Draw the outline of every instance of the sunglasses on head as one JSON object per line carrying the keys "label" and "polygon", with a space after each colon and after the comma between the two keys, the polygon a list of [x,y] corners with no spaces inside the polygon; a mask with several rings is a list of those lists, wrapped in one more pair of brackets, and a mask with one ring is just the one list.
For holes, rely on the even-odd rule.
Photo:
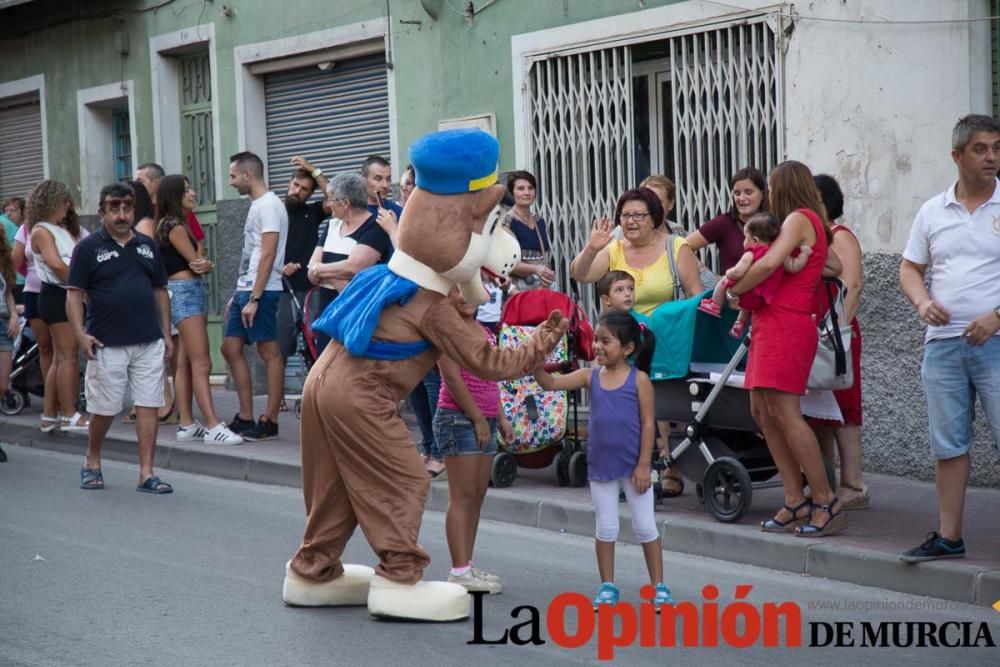
{"label": "sunglasses on head", "polygon": [[124,200],[120,199],[109,199],[104,202],[103,207],[106,212],[115,214],[120,212],[129,213],[134,210],[134,202],[128,199]]}

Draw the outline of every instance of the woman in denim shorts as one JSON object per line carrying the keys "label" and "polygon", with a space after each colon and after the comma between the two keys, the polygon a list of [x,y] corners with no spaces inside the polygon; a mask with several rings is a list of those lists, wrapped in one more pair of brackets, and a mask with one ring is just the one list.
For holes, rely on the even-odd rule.
{"label": "woman in denim shorts", "polygon": [[[505,442],[513,441],[513,431],[501,408],[498,382],[484,380],[459,367],[454,361],[442,355],[439,364],[442,380],[437,409],[433,422],[434,437],[443,455],[448,474],[449,500],[446,515],[446,533],[452,564],[448,581],[462,585],[470,591],[483,591],[493,594],[501,593],[502,585],[499,577],[476,568],[472,558],[481,507],[488,485],[493,457],[496,453],[498,428]],[[481,329],[483,335],[495,347],[496,339],[488,329],[474,320],[478,306],[466,303],[456,287],[449,296],[469,326]]]}
{"label": "woman in denim shorts", "polygon": [[[243,439],[232,432],[218,416],[214,408],[209,379],[211,367],[207,329],[206,291],[201,275],[214,270],[213,263],[198,253],[197,244],[188,227],[187,214],[195,207],[195,193],[183,175],[168,175],[161,179],[158,192],[158,209],[155,231],[167,275],[171,306],[171,324],[180,332],[176,368],[175,391],[179,420],[176,437],[178,441],[202,441],[206,444],[242,444]],[[192,398],[196,399],[206,425],[197,422],[193,417]]]}

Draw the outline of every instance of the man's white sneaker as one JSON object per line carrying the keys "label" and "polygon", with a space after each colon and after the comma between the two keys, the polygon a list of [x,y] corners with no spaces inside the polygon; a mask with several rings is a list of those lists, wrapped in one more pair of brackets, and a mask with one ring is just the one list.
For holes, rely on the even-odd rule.
{"label": "man's white sneaker", "polygon": [[187,442],[200,440],[206,436],[207,430],[199,422],[195,421],[192,425],[184,426],[178,425],[176,432],[175,440],[179,442]]}
{"label": "man's white sneaker", "polygon": [[203,440],[205,444],[236,445],[243,444],[244,440],[241,436],[232,432],[224,422],[220,422],[218,425],[204,432]]}

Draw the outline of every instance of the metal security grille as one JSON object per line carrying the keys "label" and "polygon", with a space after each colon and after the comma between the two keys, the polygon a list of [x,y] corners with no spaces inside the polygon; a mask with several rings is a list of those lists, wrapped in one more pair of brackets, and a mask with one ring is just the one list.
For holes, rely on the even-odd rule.
{"label": "metal security grille", "polygon": [[35,185],[44,178],[42,133],[40,105],[36,94],[34,99],[21,99],[9,102],[0,101],[0,201],[9,197],[16,196],[26,198]]}
{"label": "metal security grille", "polygon": [[183,172],[188,178],[197,194],[198,206],[214,205],[216,199],[215,186],[215,174],[210,57],[206,51],[184,56],[179,59],[181,96],[181,143],[183,158]]}
{"label": "metal security grille", "polygon": [[132,178],[131,162],[131,153],[130,118],[127,110],[114,109],[112,113],[114,164],[115,179],[120,182],[124,182]]}
{"label": "metal security grille", "polygon": [[[674,148],[674,161],[679,207],[678,220],[689,232],[730,205],[728,180],[733,172],[745,166],[755,166],[766,173],[783,157],[783,127],[781,98],[783,70],[778,38],[762,16],[758,21],[679,36],[669,40]],[[717,270],[714,247],[709,258]]]}
{"label": "metal security grille", "polygon": [[[671,157],[678,188],[679,222],[690,231],[729,206],[728,178],[734,171],[749,164],[767,172],[783,155],[783,122],[782,111],[783,71],[781,42],[770,22],[778,17],[761,15],[703,29],[685,28],[683,33],[662,36],[670,94],[662,99],[672,141],[664,154]],[[531,167],[539,182],[539,210],[549,223],[560,283],[566,285],[569,263],[588,240],[593,218],[612,214],[618,195],[634,185],[634,127],[630,45],[621,45],[568,54],[557,53],[535,56],[530,60],[526,96],[528,144]],[[590,290],[584,290],[583,301],[591,314],[596,313]],[[715,266],[714,250],[703,258]]]}
{"label": "metal security grille", "polygon": [[295,155],[302,155],[328,173],[358,171],[366,157],[374,155],[390,156],[390,136],[387,74],[384,54],[339,61],[326,70],[314,66],[290,70],[268,75],[265,80],[265,103],[269,186],[283,196],[293,170],[290,160]]}
{"label": "metal security grille", "polygon": [[[612,214],[618,196],[632,185],[634,167],[631,98],[631,57],[628,45],[568,55],[547,57],[531,63],[528,82],[529,148],[531,167],[538,181],[539,211],[548,224],[559,283],[567,287],[569,263],[578,251],[588,242],[592,219]],[[584,307],[594,313],[592,290],[583,290]]]}

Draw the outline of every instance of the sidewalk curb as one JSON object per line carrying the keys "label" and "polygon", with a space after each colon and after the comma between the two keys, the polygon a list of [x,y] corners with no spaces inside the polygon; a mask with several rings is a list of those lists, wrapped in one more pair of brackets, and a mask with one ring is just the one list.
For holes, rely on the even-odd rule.
{"label": "sidewalk curb", "polygon": [[[902,563],[895,555],[845,545],[761,532],[752,525],[721,524],[709,518],[701,520],[674,516],[661,521],[664,546],[669,551],[723,560],[808,576],[815,576],[914,595],[925,596],[988,607],[1000,598],[1000,570],[953,561],[912,566]],[[301,488],[300,465],[257,459],[239,454],[239,447],[226,448],[226,453],[210,452],[177,444],[157,444],[156,459],[158,468],[263,484]],[[491,490],[480,513],[484,519],[588,537],[593,535],[593,512],[589,504],[548,501],[516,497],[516,488]],[[36,428],[2,421],[3,440],[33,448],[83,455],[85,447],[84,437],[59,433],[41,434]],[[111,460],[135,463],[136,442],[110,435],[103,446],[103,456]],[[448,505],[447,483],[431,483],[425,509],[444,513]],[[622,510],[620,542],[636,543],[627,514]]]}

